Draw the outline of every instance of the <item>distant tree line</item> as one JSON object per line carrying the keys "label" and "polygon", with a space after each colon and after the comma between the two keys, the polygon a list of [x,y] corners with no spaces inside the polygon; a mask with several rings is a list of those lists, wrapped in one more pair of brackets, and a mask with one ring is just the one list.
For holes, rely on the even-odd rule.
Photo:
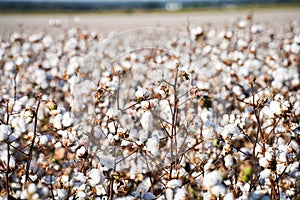
{"label": "distant tree line", "polygon": [[[66,1],[60,1],[56,2],[50,1],[13,1],[5,0],[0,2],[0,11],[42,11],[46,10],[51,11],[84,11],[119,10],[145,10],[164,9],[166,2],[160,1],[150,1],[144,2],[140,1],[131,1],[127,2],[123,1],[108,1],[104,2],[94,1],[87,1],[89,2],[79,1],[72,2]],[[174,0],[174,2],[180,2],[183,8],[195,8],[216,7],[233,6],[252,5],[275,4],[300,4],[300,0],[241,0],[237,0],[203,1],[179,1]]]}

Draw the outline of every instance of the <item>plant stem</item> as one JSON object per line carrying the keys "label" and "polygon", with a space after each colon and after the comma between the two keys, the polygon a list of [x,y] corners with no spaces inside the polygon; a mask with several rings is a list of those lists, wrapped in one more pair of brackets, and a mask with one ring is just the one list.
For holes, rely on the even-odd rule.
{"label": "plant stem", "polygon": [[7,144],[7,161],[6,176],[6,187],[7,199],[9,199],[9,170],[10,156],[10,147],[8,143]]}
{"label": "plant stem", "polygon": [[25,177],[24,188],[25,189],[26,184],[28,180],[29,174],[30,162],[32,157],[33,149],[37,133],[38,114],[39,107],[41,102],[41,94],[40,92],[37,96],[38,101],[37,106],[35,113],[34,130],[34,134],[30,148],[27,160],[26,167]]}
{"label": "plant stem", "polygon": [[[178,71],[178,65],[177,63],[175,78],[173,87],[174,91],[174,103],[172,117],[172,122],[171,139],[171,160],[170,173],[169,178],[172,179],[172,175],[173,165],[174,162],[175,169],[176,171],[177,167],[177,141],[176,137],[177,133],[177,127],[176,129],[178,117],[178,104],[179,100],[177,95],[177,89]],[[173,148],[175,148],[175,160],[174,157],[173,152]]]}

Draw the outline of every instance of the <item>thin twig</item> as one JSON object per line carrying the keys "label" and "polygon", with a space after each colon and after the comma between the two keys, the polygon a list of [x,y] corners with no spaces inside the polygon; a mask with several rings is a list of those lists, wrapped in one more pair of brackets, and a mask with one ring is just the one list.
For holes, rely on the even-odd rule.
{"label": "thin twig", "polygon": [[34,119],[35,117],[34,126],[34,134],[30,148],[27,160],[26,167],[25,178],[24,187],[24,189],[28,180],[29,174],[29,172],[30,164],[32,156],[33,150],[34,145],[37,134],[37,130],[38,116],[38,112],[41,101],[41,93],[37,94],[37,101],[38,101],[36,110],[34,116],[35,114]]}

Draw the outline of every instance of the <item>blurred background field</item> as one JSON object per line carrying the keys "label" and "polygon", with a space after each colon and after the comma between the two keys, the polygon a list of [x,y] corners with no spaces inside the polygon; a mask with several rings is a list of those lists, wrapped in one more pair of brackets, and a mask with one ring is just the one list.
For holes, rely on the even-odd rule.
{"label": "blurred background field", "polygon": [[129,1],[117,0],[106,1],[102,0],[89,0],[87,1],[78,0],[0,0],[0,24],[1,26],[0,33],[3,38],[15,31],[29,32],[38,31],[56,32],[62,29],[67,29],[74,26],[102,33],[108,33],[112,31],[122,31],[130,29],[153,26],[166,27],[185,32],[187,23],[207,24],[219,26],[225,26],[240,17],[246,16],[251,11],[254,15],[255,22],[284,24],[291,21],[300,19],[300,4],[299,0],[291,0],[287,1],[277,0],[262,1],[258,0],[254,1],[246,0],[184,0],[172,1],[166,0],[162,1],[154,0],[133,0]]}

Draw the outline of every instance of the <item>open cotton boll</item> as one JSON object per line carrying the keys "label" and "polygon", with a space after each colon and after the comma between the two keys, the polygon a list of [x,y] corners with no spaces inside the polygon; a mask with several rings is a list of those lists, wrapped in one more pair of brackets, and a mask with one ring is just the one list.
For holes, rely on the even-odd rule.
{"label": "open cotton boll", "polygon": [[77,192],[77,196],[81,199],[85,199],[87,195],[85,192],[86,191],[82,191],[80,190]]}
{"label": "open cotton boll", "polygon": [[27,125],[24,118],[18,117],[17,118],[13,118],[11,122],[12,128],[13,126],[15,133],[16,131],[16,135],[21,135],[21,133],[25,132],[27,129]]}
{"label": "open cotton boll", "polygon": [[278,161],[284,163],[287,161],[287,153],[286,152],[283,152],[279,153],[278,157]]}
{"label": "open cotton boll", "polygon": [[156,199],[156,196],[150,192],[146,192],[143,196],[142,199],[147,200],[152,200]]}
{"label": "open cotton boll", "polygon": [[43,135],[39,137],[39,141],[41,145],[46,145],[48,143],[49,139],[47,135]]}
{"label": "open cotton boll", "polygon": [[177,179],[172,179],[174,180],[170,180],[167,184],[167,187],[170,188],[174,189],[175,188],[183,186],[182,185],[182,181]]}
{"label": "open cotton boll", "polygon": [[272,110],[273,114],[280,115],[281,113],[280,102],[276,101],[271,101],[270,103],[270,107],[269,105],[271,112]]}
{"label": "open cotton boll", "polygon": [[259,160],[259,165],[264,168],[265,168],[269,165],[269,161],[264,157],[261,157]]}
{"label": "open cotton boll", "polygon": [[9,125],[1,124],[0,127],[0,142],[1,142],[7,139],[8,137],[12,132],[12,131]]}
{"label": "open cotton boll", "polygon": [[222,184],[218,184],[216,185],[211,188],[211,193],[215,195],[216,196],[224,196],[226,193],[226,187]]}
{"label": "open cotton boll", "polygon": [[174,200],[179,200],[186,199],[187,191],[186,192],[185,188],[177,188],[175,193]]}
{"label": "open cotton boll", "polygon": [[215,133],[214,135],[214,131],[212,127],[206,127],[208,128],[204,128],[202,131],[202,135],[205,140],[210,140],[214,139]]}
{"label": "open cotton boll", "polygon": [[174,199],[173,196],[174,198],[174,193],[172,189],[171,188],[167,188],[165,192],[166,196],[166,200],[174,200]]}
{"label": "open cotton boll", "polygon": [[109,118],[107,119],[114,120],[120,116],[121,115],[121,111],[120,110],[116,110],[111,108],[110,107],[106,113],[106,116]]}
{"label": "open cotton boll", "polygon": [[233,193],[228,193],[224,196],[224,200],[234,200],[235,199]]}
{"label": "open cotton boll", "polygon": [[206,110],[202,110],[200,114],[200,117],[203,123],[204,122],[209,121],[213,119],[213,113],[210,111]]}
{"label": "open cotton boll", "polygon": [[152,154],[156,156],[160,154],[160,150],[158,148],[159,144],[159,140],[158,138],[154,138],[152,137],[148,139],[146,145],[146,147],[150,149]]}
{"label": "open cotton boll", "polygon": [[62,118],[62,125],[65,127],[69,127],[73,124],[74,120],[71,116],[72,115],[68,112],[64,114]]}
{"label": "open cotton boll", "polygon": [[115,159],[114,157],[102,156],[100,160],[100,164],[108,169],[113,169],[114,167],[115,162],[114,158]]}
{"label": "open cotton boll", "polygon": [[149,111],[147,111],[143,113],[140,121],[142,126],[144,130],[149,131],[150,127],[151,128],[153,120],[153,116],[151,112]]}
{"label": "open cotton boll", "polygon": [[224,159],[226,168],[231,169],[234,163],[234,160],[232,155],[231,154],[227,154],[229,155],[226,155]]}
{"label": "open cotton boll", "polygon": [[27,188],[28,193],[31,194],[35,193],[37,191],[37,187],[35,183],[30,183]]}
{"label": "open cotton boll", "polygon": [[61,114],[57,114],[59,115],[56,115],[53,121],[53,126],[57,129],[61,129],[62,127],[62,120],[63,116]]}
{"label": "open cotton boll", "polygon": [[143,130],[139,131],[139,141],[136,141],[137,144],[140,145],[146,141],[148,139],[149,133],[147,130]]}
{"label": "open cotton boll", "polygon": [[270,169],[265,169],[261,171],[259,175],[260,175],[260,178],[265,179],[270,177],[271,171]]}
{"label": "open cotton boll", "polygon": [[99,184],[102,184],[104,182],[105,178],[100,169],[95,169],[95,168],[90,171],[88,173],[89,180],[88,181],[90,186],[94,187]]}
{"label": "open cotton boll", "polygon": [[[0,157],[0,161],[2,161],[6,166],[7,164],[7,158],[8,156],[7,151],[5,151],[1,153]],[[13,156],[10,157],[9,166],[10,168],[14,168],[16,164],[15,157]]]}
{"label": "open cotton boll", "polygon": [[213,171],[206,174],[205,175],[203,181],[203,185],[207,188],[211,188],[211,187],[216,185],[222,182],[222,178],[218,171],[216,170]]}
{"label": "open cotton boll", "polygon": [[67,199],[68,193],[69,192],[65,189],[57,189],[53,191],[56,192],[56,197],[57,195],[58,199],[64,200]]}
{"label": "open cotton boll", "polygon": [[5,61],[4,67],[3,67],[5,71],[8,71],[6,72],[11,71],[14,69],[14,63],[9,61],[7,61],[6,63]]}
{"label": "open cotton boll", "polygon": [[134,193],[134,197],[143,197],[146,192],[148,191],[151,186],[151,182],[149,177],[148,177],[144,179],[139,185]]}
{"label": "open cotton boll", "polygon": [[225,139],[231,137],[237,137],[235,136],[239,135],[240,132],[238,128],[235,124],[229,124],[225,125],[225,126],[222,132],[221,133],[221,134],[224,140]]}
{"label": "open cotton boll", "polygon": [[74,74],[78,68],[79,66],[80,61],[81,63],[81,58],[77,56],[73,56],[75,57],[71,57],[69,61],[69,64],[67,68],[67,74],[70,75]]}
{"label": "open cotton boll", "polygon": [[145,99],[149,97],[150,95],[149,91],[143,88],[139,88],[135,93],[136,98],[139,99]]}

